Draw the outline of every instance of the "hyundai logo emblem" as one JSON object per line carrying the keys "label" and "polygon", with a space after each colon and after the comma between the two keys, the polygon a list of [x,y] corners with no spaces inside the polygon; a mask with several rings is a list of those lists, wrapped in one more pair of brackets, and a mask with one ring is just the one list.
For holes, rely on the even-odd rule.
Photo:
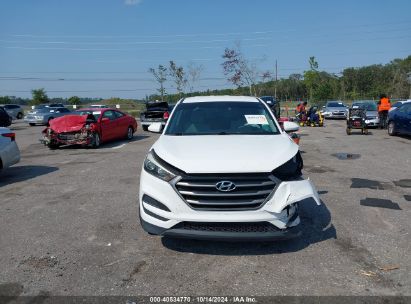
{"label": "hyundai logo emblem", "polygon": [[234,190],[235,188],[236,190],[236,186],[233,182],[229,181],[221,181],[217,183],[216,184],[216,188],[218,191],[225,192],[229,192]]}

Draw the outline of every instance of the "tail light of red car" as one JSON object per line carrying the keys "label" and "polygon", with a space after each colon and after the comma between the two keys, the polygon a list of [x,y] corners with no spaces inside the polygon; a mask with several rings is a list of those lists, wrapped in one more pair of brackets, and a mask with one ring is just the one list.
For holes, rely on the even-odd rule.
{"label": "tail light of red car", "polygon": [[5,133],[0,135],[4,136],[2,137],[7,137],[11,139],[11,141],[15,141],[15,137],[16,137],[15,133]]}
{"label": "tail light of red car", "polygon": [[168,119],[170,114],[169,113],[168,111],[163,114],[163,119],[166,120]]}

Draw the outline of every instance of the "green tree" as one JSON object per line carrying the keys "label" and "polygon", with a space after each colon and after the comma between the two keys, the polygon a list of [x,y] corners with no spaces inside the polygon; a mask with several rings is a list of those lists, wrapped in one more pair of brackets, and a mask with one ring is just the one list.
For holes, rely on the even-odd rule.
{"label": "green tree", "polygon": [[41,104],[44,103],[48,103],[49,101],[48,97],[44,88],[39,88],[41,89],[33,89],[32,92],[32,104],[35,105]]}
{"label": "green tree", "polygon": [[222,57],[225,60],[222,64],[224,75],[228,76],[227,80],[235,85],[239,87],[244,86],[249,86],[249,95],[256,95],[256,91],[255,87],[257,82],[258,74],[256,65],[247,60],[241,50],[238,44],[237,47],[232,49],[226,48]]}
{"label": "green tree", "polygon": [[81,102],[80,98],[77,96],[73,96],[68,99],[69,104],[74,105],[79,105]]}
{"label": "green tree", "polygon": [[169,74],[173,79],[176,86],[176,89],[179,95],[181,96],[187,83],[187,77],[186,79],[184,68],[181,66],[177,66],[175,62],[170,60],[169,65]]}
{"label": "green tree", "polygon": [[11,101],[10,97],[6,96],[0,96],[0,104],[10,104],[11,102]]}
{"label": "green tree", "polygon": [[150,68],[149,71],[154,77],[158,84],[159,84],[160,88],[156,90],[160,93],[160,94],[162,102],[163,100],[164,102],[164,96],[166,93],[166,91],[164,85],[167,79],[167,68],[162,65],[159,65],[158,68],[154,69],[155,68]]}

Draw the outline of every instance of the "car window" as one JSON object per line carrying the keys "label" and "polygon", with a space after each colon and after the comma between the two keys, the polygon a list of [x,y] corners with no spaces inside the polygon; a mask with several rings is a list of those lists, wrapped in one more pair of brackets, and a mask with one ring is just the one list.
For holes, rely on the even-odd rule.
{"label": "car window", "polygon": [[70,110],[66,108],[59,108],[58,111],[59,109],[60,113],[66,113],[70,112]]}
{"label": "car window", "polygon": [[117,111],[114,111],[117,118],[121,118],[122,117],[126,115],[122,113]]}
{"label": "car window", "polygon": [[112,110],[108,111],[105,111],[103,115],[103,118],[108,118],[112,121],[116,119],[117,117],[115,113],[114,112],[116,111],[111,111]]}
{"label": "car window", "polygon": [[411,112],[411,104],[403,104],[400,108],[399,106],[398,112],[410,114]]}

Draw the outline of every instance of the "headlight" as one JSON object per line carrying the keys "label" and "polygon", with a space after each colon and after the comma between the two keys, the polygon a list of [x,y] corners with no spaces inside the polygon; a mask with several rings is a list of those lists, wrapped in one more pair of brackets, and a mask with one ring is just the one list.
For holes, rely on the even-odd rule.
{"label": "headlight", "polygon": [[176,175],[175,175],[168,170],[163,167],[159,163],[154,157],[152,151],[150,151],[147,156],[144,162],[144,170],[150,174],[158,178],[168,182],[169,181],[176,177]]}
{"label": "headlight", "polygon": [[300,152],[296,152],[298,153],[292,158],[288,161],[279,167],[272,171],[273,175],[280,179],[284,181],[288,181],[298,179],[302,174],[301,170],[303,169],[303,161]]}

